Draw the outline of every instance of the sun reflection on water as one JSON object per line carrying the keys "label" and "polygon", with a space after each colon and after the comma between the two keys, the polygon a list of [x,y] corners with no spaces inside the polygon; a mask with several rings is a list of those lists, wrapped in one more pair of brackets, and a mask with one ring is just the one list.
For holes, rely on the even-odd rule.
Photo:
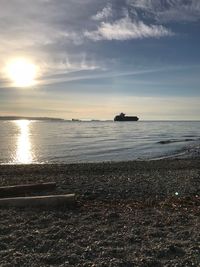
{"label": "sun reflection on water", "polygon": [[30,126],[31,122],[27,120],[19,120],[14,123],[16,123],[18,127],[20,132],[19,135],[17,142],[16,157],[16,163],[29,164],[33,162],[32,147],[31,148],[30,133]]}

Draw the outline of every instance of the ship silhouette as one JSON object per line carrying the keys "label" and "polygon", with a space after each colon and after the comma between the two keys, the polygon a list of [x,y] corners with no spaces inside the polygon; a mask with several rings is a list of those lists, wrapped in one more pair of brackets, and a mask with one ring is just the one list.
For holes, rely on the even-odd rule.
{"label": "ship silhouette", "polygon": [[140,119],[136,116],[126,116],[126,114],[124,113],[120,113],[120,114],[115,116],[114,121],[137,121]]}

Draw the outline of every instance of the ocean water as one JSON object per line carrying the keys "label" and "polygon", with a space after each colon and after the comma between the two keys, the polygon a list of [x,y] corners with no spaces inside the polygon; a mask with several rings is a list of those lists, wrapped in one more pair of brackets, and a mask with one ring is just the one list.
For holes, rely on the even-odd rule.
{"label": "ocean water", "polygon": [[127,122],[115,122],[111,121],[101,122],[91,122],[39,121],[20,120],[16,121],[0,121],[0,164],[20,164],[43,163],[67,163],[88,162],[111,161],[140,160],[147,160],[173,156],[183,154],[193,149],[199,149],[200,143],[200,122],[196,121],[149,121]]}

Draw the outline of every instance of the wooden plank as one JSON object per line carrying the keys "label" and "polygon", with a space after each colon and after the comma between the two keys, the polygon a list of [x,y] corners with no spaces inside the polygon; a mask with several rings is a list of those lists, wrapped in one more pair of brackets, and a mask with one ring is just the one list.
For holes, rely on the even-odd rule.
{"label": "wooden plank", "polygon": [[0,187],[0,197],[20,196],[23,195],[30,193],[38,192],[43,191],[51,191],[55,189],[56,187],[56,183],[54,182],[49,182],[47,183],[27,184],[17,185]]}
{"label": "wooden plank", "polygon": [[18,207],[22,208],[27,207],[47,207],[49,208],[59,206],[69,206],[67,207],[74,206],[75,204],[75,194],[69,194],[65,195],[56,195],[40,196],[26,197],[6,198],[0,199],[0,207]]}

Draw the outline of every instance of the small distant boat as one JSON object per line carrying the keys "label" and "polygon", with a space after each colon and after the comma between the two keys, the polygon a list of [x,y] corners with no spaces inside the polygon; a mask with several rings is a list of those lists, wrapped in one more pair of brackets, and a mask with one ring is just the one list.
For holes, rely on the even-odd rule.
{"label": "small distant boat", "polygon": [[76,119],[72,119],[72,122],[80,122],[82,120]]}
{"label": "small distant boat", "polygon": [[136,116],[126,116],[126,114],[122,113],[118,114],[120,115],[115,116],[114,121],[137,121],[140,119]]}

